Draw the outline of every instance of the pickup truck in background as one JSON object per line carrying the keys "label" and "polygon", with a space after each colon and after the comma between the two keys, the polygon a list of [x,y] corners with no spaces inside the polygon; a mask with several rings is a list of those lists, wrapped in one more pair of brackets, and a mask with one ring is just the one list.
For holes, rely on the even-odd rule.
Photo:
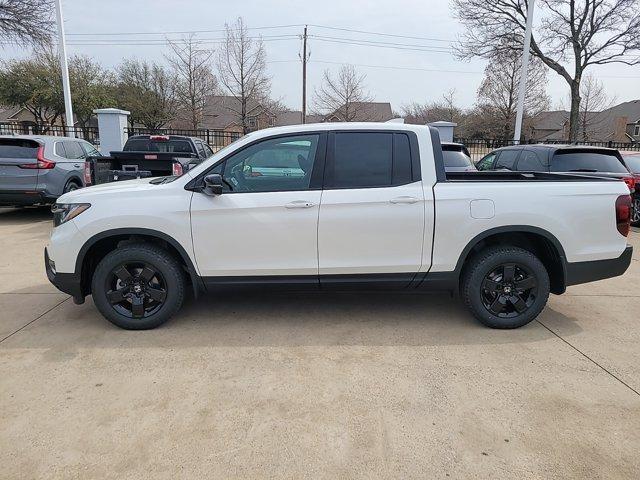
{"label": "pickup truck in background", "polygon": [[128,138],[122,151],[112,151],[109,156],[98,156],[89,158],[85,164],[84,180],[87,185],[93,185],[117,181],[171,175],[177,176],[181,175],[190,168],[198,164],[213,154],[212,148],[199,138],[173,135],[136,135]]}
{"label": "pickup truck in background", "polygon": [[629,189],[621,180],[567,174],[502,172],[446,172],[438,132],[428,126],[382,123],[321,123],[273,128],[252,132],[181,175],[97,185],[63,195],[54,206],[54,227],[45,252],[45,265],[49,281],[80,303],[91,294],[96,307],[108,320],[125,329],[147,329],[159,326],[179,310],[189,285],[195,296],[233,288],[264,288],[304,290],[367,289],[452,292],[460,295],[473,315],[482,323],[493,328],[517,328],[533,320],[544,309],[549,293],[562,294],[568,286],[624,274],[631,261],[632,247],[627,245],[631,207]]}
{"label": "pickup truck in background", "polygon": [[640,227],[640,187],[636,190],[636,181],[637,177],[629,167],[618,150],[610,148],[572,145],[534,144],[536,145],[519,145],[500,148],[493,151],[478,161],[476,165],[477,169],[482,171],[493,170],[549,172],[560,172],[573,173],[587,176],[606,177],[622,180],[626,183],[632,196],[633,203],[631,225]]}

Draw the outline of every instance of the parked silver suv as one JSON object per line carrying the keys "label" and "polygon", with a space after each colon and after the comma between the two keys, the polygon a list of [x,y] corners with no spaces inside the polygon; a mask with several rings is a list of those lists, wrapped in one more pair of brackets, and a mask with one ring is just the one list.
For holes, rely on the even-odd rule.
{"label": "parked silver suv", "polygon": [[84,186],[84,161],[87,156],[99,156],[98,151],[89,143],[83,140],[68,137],[28,135],[0,136],[0,206],[21,206],[52,203],[62,194]]}

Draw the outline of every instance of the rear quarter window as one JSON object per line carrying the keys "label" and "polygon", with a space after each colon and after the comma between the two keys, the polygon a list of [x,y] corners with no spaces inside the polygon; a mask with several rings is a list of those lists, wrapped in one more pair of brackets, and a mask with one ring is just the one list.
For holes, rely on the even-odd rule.
{"label": "rear quarter window", "polygon": [[626,168],[614,153],[586,151],[569,151],[567,152],[559,151],[554,154],[551,163],[550,170],[557,172],[588,171],[597,172],[624,173],[629,173]]}

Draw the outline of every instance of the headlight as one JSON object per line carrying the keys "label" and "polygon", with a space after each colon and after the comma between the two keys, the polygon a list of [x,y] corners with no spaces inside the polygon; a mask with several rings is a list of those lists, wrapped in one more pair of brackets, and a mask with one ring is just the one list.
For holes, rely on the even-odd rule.
{"label": "headlight", "polygon": [[87,203],[71,204],[59,204],[55,203],[51,209],[54,216],[53,218],[54,228],[76,217],[88,209],[92,205]]}

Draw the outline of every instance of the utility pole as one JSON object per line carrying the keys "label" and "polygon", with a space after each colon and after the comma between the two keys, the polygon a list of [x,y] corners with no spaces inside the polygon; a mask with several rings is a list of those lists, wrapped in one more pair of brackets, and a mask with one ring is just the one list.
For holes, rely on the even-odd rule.
{"label": "utility pole", "polygon": [[66,127],[72,127],[67,131],[68,136],[75,137],[73,128],[74,124],[70,88],[68,67],[67,60],[66,47],[61,0],[55,0],[58,32],[58,51],[60,58],[61,69],[65,110]]}
{"label": "utility pole", "polygon": [[527,76],[530,52],[530,47],[532,32],[532,26],[535,0],[529,0],[526,23],[522,60],[518,93],[518,99],[516,119],[514,134],[514,142],[519,143],[520,141],[524,110],[524,105],[526,90]]}
{"label": "utility pole", "polygon": [[307,24],[304,28],[303,39],[302,67],[302,124],[306,124],[306,70],[308,57],[307,56]]}

